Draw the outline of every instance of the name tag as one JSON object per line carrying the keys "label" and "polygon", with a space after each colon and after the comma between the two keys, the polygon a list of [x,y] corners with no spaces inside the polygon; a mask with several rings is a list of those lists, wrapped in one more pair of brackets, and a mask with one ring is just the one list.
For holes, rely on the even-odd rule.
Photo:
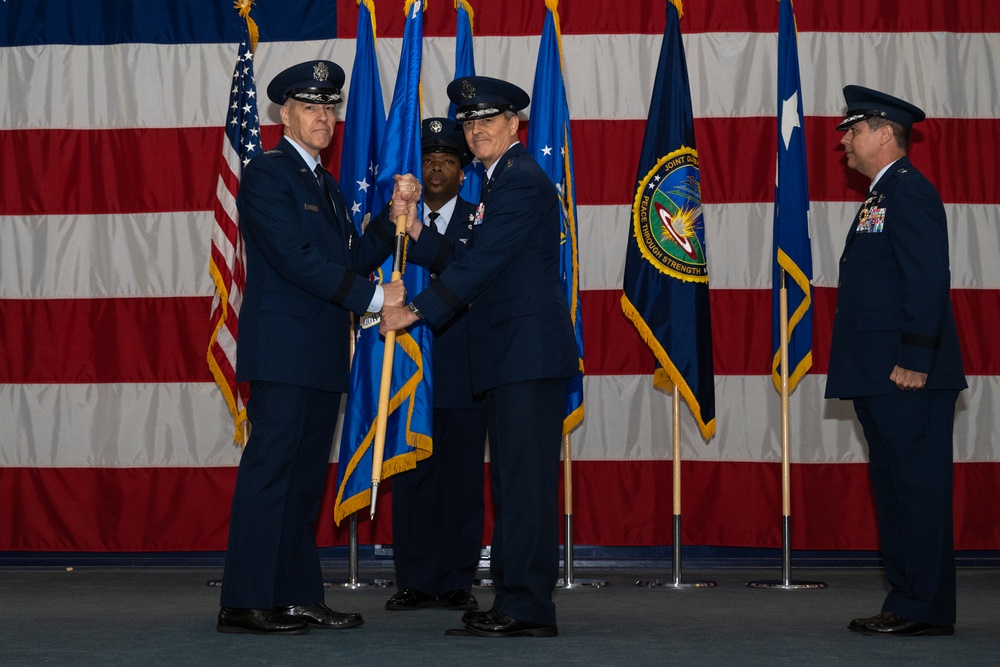
{"label": "name tag", "polygon": [[306,203],[304,203],[304,206],[305,210],[312,212],[318,212],[318,208],[317,206]]}

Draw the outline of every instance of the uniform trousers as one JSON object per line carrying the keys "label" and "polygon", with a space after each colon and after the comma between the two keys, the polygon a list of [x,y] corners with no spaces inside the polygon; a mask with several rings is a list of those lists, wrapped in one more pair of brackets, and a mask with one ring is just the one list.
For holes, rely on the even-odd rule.
{"label": "uniform trousers", "polygon": [[486,392],[492,499],[494,511],[494,527],[491,552],[491,571],[495,588],[493,608],[520,621],[545,625],[556,625],[556,615],[552,595],[558,576],[558,485],[566,379],[543,379],[501,385]]}
{"label": "uniform trousers", "polygon": [[484,460],[486,441],[486,410],[482,407],[468,408],[435,408],[433,416],[434,428],[433,452],[430,457],[418,462],[415,469],[395,475],[392,480],[393,528],[393,549],[398,589],[414,588],[429,595],[438,596],[457,590],[471,591],[483,543],[484,487]]}
{"label": "uniform trousers", "polygon": [[314,530],[325,486],[341,394],[274,382],[256,381],[250,383],[251,394],[247,407],[252,432],[240,460],[232,505],[228,546],[221,595],[221,606],[260,609],[324,602],[324,589]]}
{"label": "uniform trousers", "polygon": [[953,423],[958,390],[917,390],[855,398],[854,407],[869,446],[870,473],[875,499],[884,569],[891,589],[883,604],[883,610],[918,622],[936,625],[953,625],[956,615],[956,591],[953,537]]}

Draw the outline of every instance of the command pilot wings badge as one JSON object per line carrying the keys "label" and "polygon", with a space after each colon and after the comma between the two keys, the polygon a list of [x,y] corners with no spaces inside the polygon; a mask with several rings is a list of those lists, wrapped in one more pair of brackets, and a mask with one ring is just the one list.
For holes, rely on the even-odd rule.
{"label": "command pilot wings badge", "polygon": [[633,206],[633,230],[643,257],[661,272],[684,281],[708,282],[707,262],[704,247],[704,231],[697,150],[686,147],[681,147],[658,160],[646,176],[639,181]]}

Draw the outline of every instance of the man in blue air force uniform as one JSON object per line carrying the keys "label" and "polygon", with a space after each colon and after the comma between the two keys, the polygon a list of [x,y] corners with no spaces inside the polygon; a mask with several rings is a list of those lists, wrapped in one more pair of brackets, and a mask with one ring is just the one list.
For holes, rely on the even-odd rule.
{"label": "man in blue air force uniform", "polygon": [[[465,311],[434,331],[433,366],[433,455],[417,464],[417,468],[395,475],[392,480],[393,525],[393,549],[398,591],[386,602],[385,609],[394,611],[436,607],[473,611],[479,606],[471,591],[482,543],[484,506],[483,491],[483,466],[486,438],[486,411],[483,399],[473,395]],[[423,222],[443,235],[451,243],[456,259],[466,254],[472,235],[476,205],[458,196],[464,177],[463,168],[472,160],[460,123],[444,118],[427,118],[422,123]]]}
{"label": "man in blue air force uniform", "polygon": [[952,501],[953,423],[958,394],[966,385],[951,302],[947,223],[944,207],[934,187],[907,158],[912,124],[926,117],[919,108],[895,97],[859,86],[846,86],[847,118],[840,124],[848,165],[871,179],[871,188],[849,231],[841,262],[826,397],[852,400],[869,448],[870,474],[874,492],[884,567],[891,589],[878,615],[852,620],[849,629],[873,635],[952,635],[956,612],[956,596]]}
{"label": "man in blue air force uniform", "polygon": [[[558,576],[558,476],[566,380],[578,371],[576,346],[568,307],[560,281],[559,258],[561,226],[558,194],[549,179],[517,139],[518,112],[530,101],[525,91],[507,82],[486,77],[464,77],[448,84],[448,95],[458,106],[457,119],[461,121],[469,148],[487,169],[468,252],[458,259],[453,244],[431,229],[416,230],[409,258],[441,273],[405,307],[383,307],[381,331],[405,328],[421,317],[437,329],[467,307],[473,391],[486,395],[494,526],[490,567],[496,594],[491,610],[463,615],[467,633],[482,636],[556,636],[556,610],[551,598]],[[415,179],[409,175],[398,178],[394,206],[409,198],[408,187]]]}
{"label": "man in blue air force uniform", "polygon": [[332,61],[309,61],[281,72],[266,89],[269,99],[280,106],[284,135],[276,148],[259,155],[245,168],[237,198],[247,257],[247,278],[240,318],[236,378],[250,383],[251,395],[246,409],[252,429],[239,466],[232,505],[229,538],[217,628],[221,633],[298,634],[313,628],[347,628],[363,624],[360,614],[336,612],[325,606],[319,559],[312,526],[318,514],[326,478],[341,394],[349,385],[349,312],[377,311],[385,303],[403,303],[405,292],[399,284],[383,289],[366,278],[393,250],[393,230],[373,224],[363,238],[356,235],[340,187],[319,163],[319,154],[332,140],[344,71]]}

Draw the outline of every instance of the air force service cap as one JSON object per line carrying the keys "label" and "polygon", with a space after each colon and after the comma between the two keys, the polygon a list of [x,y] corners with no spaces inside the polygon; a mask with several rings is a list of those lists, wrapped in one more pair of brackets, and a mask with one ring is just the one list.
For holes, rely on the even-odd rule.
{"label": "air force service cap", "polygon": [[276,104],[282,105],[290,98],[307,103],[320,104],[336,104],[341,102],[341,89],[345,81],[345,74],[342,68],[332,61],[316,60],[297,64],[282,71],[271,81],[267,88],[267,97]]}
{"label": "air force service cap", "polygon": [[855,85],[847,85],[843,90],[847,105],[846,118],[836,127],[837,131],[841,131],[862,120],[872,117],[879,117],[896,122],[906,127],[910,127],[915,123],[925,119],[925,113],[916,106],[896,97],[871,89]]}
{"label": "air force service cap", "polygon": [[491,117],[508,110],[516,112],[528,106],[530,99],[528,94],[518,86],[502,80],[481,76],[469,76],[454,80],[447,86],[447,93],[451,101],[457,105],[456,120],[465,121]]}
{"label": "air force service cap", "polygon": [[461,124],[457,121],[445,118],[430,118],[423,120],[421,128],[422,153],[447,153],[459,156],[460,164],[463,168],[471,162],[472,156],[468,149],[463,130]]}

